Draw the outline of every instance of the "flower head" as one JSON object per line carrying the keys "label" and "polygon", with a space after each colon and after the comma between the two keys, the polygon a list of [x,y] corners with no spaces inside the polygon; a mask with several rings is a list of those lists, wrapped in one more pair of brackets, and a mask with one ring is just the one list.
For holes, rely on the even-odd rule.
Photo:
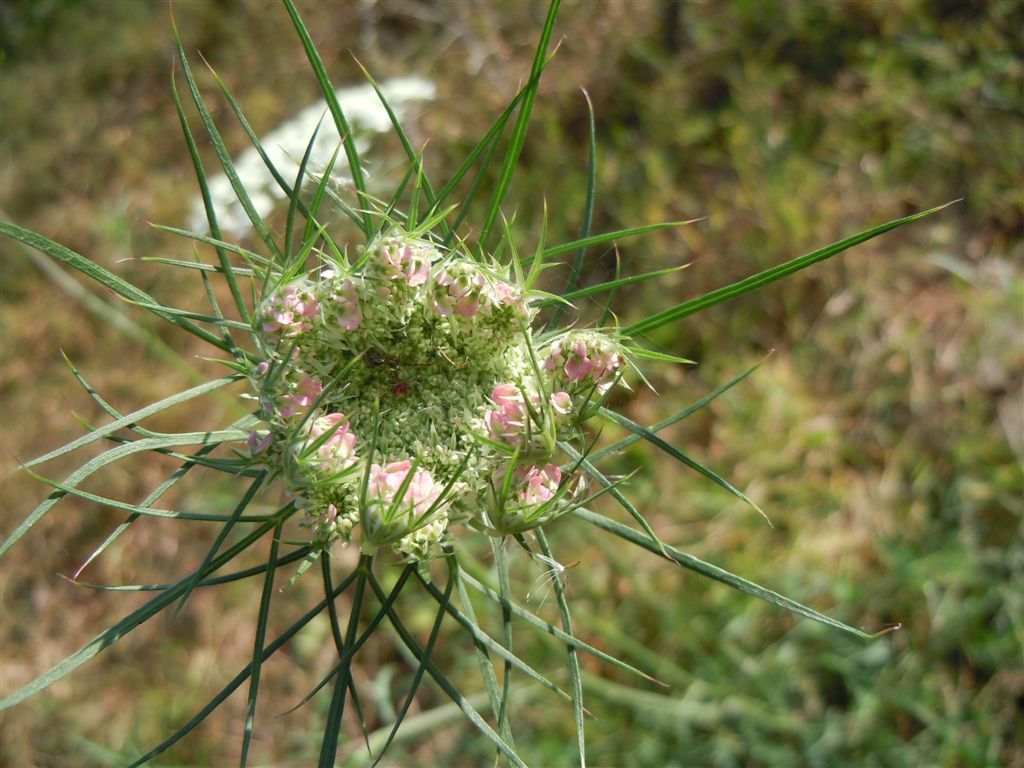
{"label": "flower head", "polygon": [[268,334],[279,334],[285,336],[295,336],[311,328],[311,321],[319,314],[320,308],[319,302],[306,282],[297,282],[288,285],[278,292],[271,295],[264,305],[262,313],[262,330]]}

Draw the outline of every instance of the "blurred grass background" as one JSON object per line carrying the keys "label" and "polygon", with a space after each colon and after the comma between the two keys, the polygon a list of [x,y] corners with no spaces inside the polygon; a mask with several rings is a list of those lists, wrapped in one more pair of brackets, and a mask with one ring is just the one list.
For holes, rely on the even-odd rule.
{"label": "blurred grass background", "polygon": [[[905,630],[872,643],[853,641],[564,522],[552,531],[558,559],[582,561],[569,578],[579,631],[589,643],[620,653],[673,686],[654,690],[586,660],[592,763],[607,766],[1024,766],[1024,397],[1024,259],[1024,59],[1021,2],[565,3],[556,33],[565,37],[544,81],[513,195],[523,242],[534,243],[545,199],[554,239],[570,239],[579,228],[586,183],[586,87],[596,108],[599,169],[594,231],[707,215],[700,224],[619,244],[626,273],[694,261],[669,281],[619,293],[615,308],[623,323],[878,223],[963,196],[965,202],[759,293],[658,331],[648,343],[699,362],[696,368],[648,370],[660,397],[640,388],[619,403],[632,419],[647,424],[678,410],[776,350],[753,377],[666,436],[727,477],[769,511],[774,528],[722,491],[639,445],[620,459],[619,470],[644,467],[628,490],[664,540],[866,630],[901,621]],[[169,93],[172,44],[165,3],[9,0],[0,7],[0,208],[5,219],[39,230],[179,306],[202,298],[195,277],[142,263],[138,256],[190,257],[190,246],[153,231],[145,221],[181,225],[196,187]],[[65,350],[95,387],[123,413],[177,390],[218,369],[194,357],[207,351],[129,307],[117,307],[129,334],[101,320],[93,286],[64,286],[41,260],[4,241],[2,269],[3,532],[8,534],[46,493],[15,465],[80,434],[71,413],[93,423],[104,418],[74,383],[58,352]],[[10,766],[116,765],[171,733],[247,662],[258,601],[249,582],[195,596],[174,624],[154,620],[42,695],[3,714],[0,762]],[[298,4],[337,86],[360,82],[351,49],[378,79],[417,72],[436,81],[441,96],[414,121],[416,141],[430,140],[426,162],[439,179],[456,167],[526,74],[544,4],[371,1]],[[63,581],[121,517],[117,512],[67,500],[4,560],[2,689],[10,694],[139,603],[139,595],[90,592]],[[193,0],[174,5],[187,51],[201,50],[235,93],[259,133],[316,100],[316,86],[282,8],[272,3]],[[333,663],[326,624],[316,624],[266,669],[254,747],[257,765],[304,765],[314,760],[328,696],[281,718]],[[167,580],[200,563],[213,531],[145,520],[84,574],[90,582],[131,583]],[[517,743],[532,766],[573,764],[571,708],[529,687],[517,708]],[[483,740],[443,710],[389,754],[387,765],[480,765],[491,759]],[[153,765],[223,765],[237,761],[245,703],[242,693]],[[413,668],[387,642],[366,651],[358,668],[371,728],[382,727]],[[93,492],[139,500],[173,465],[148,460],[90,483]],[[240,406],[227,397],[157,420],[165,427],[198,428],[227,423]],[[233,502],[231,489],[207,482],[168,497],[170,507],[221,511]],[[517,646],[538,669],[559,675],[562,649],[522,632]],[[276,599],[282,629],[319,588],[307,578]],[[473,682],[477,665],[465,642],[438,648],[444,667]],[[230,146],[241,151],[246,138],[212,88],[206,94]],[[591,274],[598,279],[615,269],[612,254],[591,253]],[[410,597],[404,609],[428,627],[433,613]],[[425,690],[414,712],[441,707],[443,696]],[[350,764],[362,765],[355,723],[350,723]],[[370,159],[396,163],[395,147],[382,142]],[[61,477],[77,464],[58,461],[47,473]],[[522,595],[534,576],[523,560]]]}

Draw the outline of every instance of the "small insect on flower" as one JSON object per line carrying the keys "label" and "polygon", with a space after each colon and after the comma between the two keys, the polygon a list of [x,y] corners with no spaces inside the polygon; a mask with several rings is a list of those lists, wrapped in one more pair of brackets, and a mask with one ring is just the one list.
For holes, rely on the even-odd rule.
{"label": "small insect on flower", "polygon": [[542,606],[550,594],[553,583],[557,579],[563,591],[567,587],[568,579],[567,572],[576,568],[582,563],[580,559],[564,565],[554,559],[538,553],[532,553],[530,557],[550,567],[541,573],[534,582],[534,586],[526,597],[528,601],[533,600],[532,596],[539,586],[538,581],[542,583],[543,594],[538,607]]}
{"label": "small insect on flower", "polygon": [[369,366],[375,368],[397,369],[402,363],[400,359],[371,346],[364,354],[364,358]]}

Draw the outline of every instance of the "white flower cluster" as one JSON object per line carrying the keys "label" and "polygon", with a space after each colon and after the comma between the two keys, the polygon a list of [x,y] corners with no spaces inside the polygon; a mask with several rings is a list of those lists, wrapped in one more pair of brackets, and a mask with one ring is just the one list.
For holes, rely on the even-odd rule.
{"label": "white flower cluster", "polygon": [[283,478],[307,512],[306,520],[320,547],[357,538],[365,553],[389,546],[407,560],[418,561],[442,554],[451,541],[450,527],[458,522],[496,536],[522,532],[546,523],[570,508],[581,484],[553,462],[560,441],[580,442],[580,423],[620,377],[624,359],[613,335],[592,330],[537,334],[529,327],[536,314],[525,292],[498,266],[481,264],[458,250],[446,251],[426,237],[393,230],[374,239],[352,264],[337,264],[315,276],[280,278],[262,300],[256,321],[264,359],[251,372],[263,422],[248,440],[253,456]]}

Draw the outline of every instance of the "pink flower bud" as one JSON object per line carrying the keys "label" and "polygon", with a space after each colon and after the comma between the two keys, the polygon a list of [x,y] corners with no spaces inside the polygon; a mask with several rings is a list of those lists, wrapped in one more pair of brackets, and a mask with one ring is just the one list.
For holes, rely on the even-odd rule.
{"label": "pink flower bud", "polygon": [[[371,465],[368,492],[371,498],[391,504],[395,502],[397,496],[411,469],[411,461],[405,461],[389,463],[383,466],[376,464]],[[409,512],[421,516],[431,507],[440,495],[440,489],[436,487],[431,472],[419,468],[414,474],[399,503],[408,505]]]}
{"label": "pink flower bud", "polygon": [[338,320],[339,326],[348,331],[354,331],[362,324],[362,317],[358,294],[352,281],[348,280],[344,284],[340,291],[335,293],[332,298],[336,305],[341,308],[341,314]]}
{"label": "pink flower bud", "polygon": [[297,386],[294,392],[284,397],[285,404],[279,408],[279,415],[284,418],[289,418],[300,413],[305,409],[311,406],[322,393],[322,387],[318,382],[307,375]]}

